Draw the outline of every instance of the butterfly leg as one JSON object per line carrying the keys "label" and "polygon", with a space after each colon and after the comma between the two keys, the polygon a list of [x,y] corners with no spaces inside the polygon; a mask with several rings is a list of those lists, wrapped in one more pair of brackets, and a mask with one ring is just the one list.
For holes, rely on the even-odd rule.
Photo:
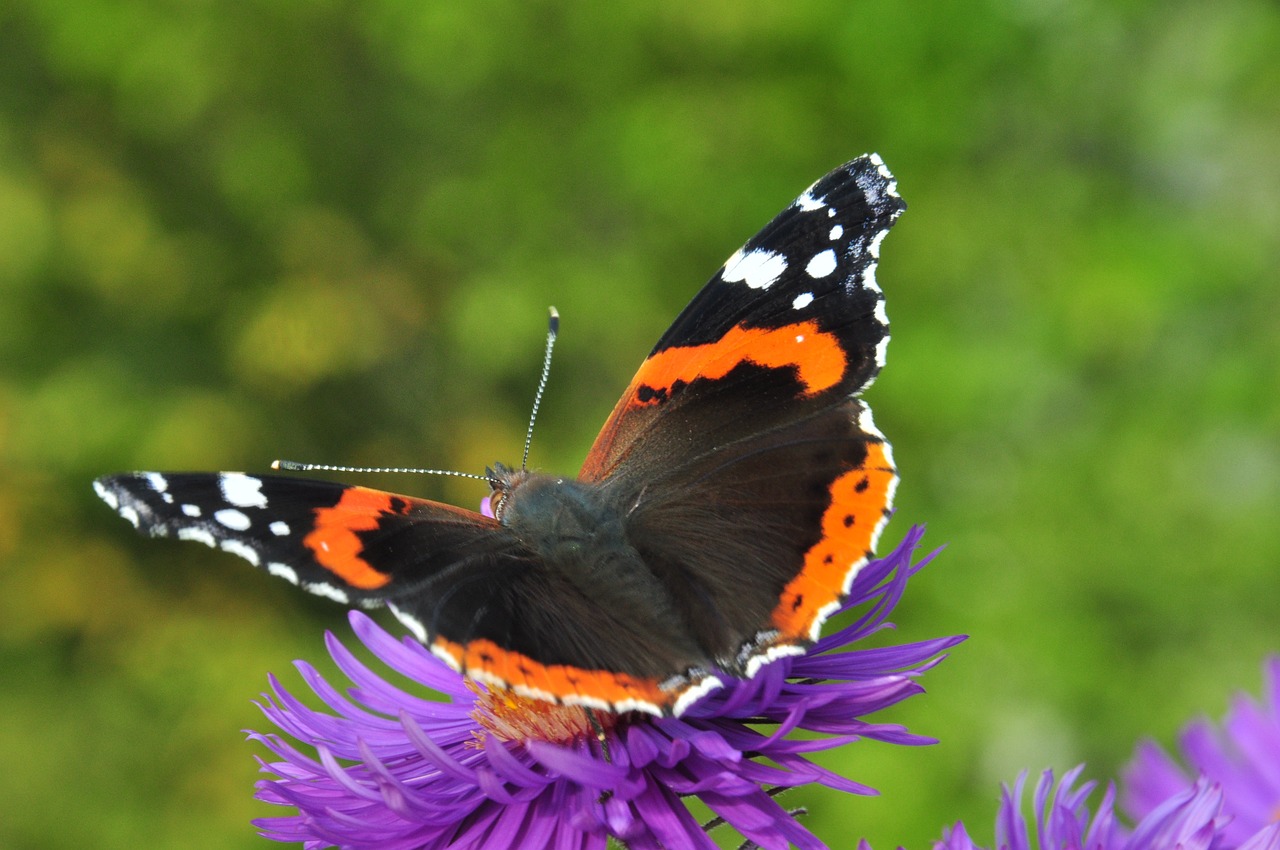
{"label": "butterfly leg", "polygon": [[584,707],[584,711],[591,726],[600,745],[603,759],[608,764],[612,763],[605,729],[600,720],[597,713],[594,709],[588,707]]}

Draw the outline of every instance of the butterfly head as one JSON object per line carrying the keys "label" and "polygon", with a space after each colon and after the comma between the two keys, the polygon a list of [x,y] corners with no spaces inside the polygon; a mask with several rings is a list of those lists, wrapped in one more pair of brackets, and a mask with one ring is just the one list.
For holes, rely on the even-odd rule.
{"label": "butterfly head", "polygon": [[485,477],[491,488],[491,492],[488,498],[488,509],[492,517],[502,523],[509,498],[513,490],[529,477],[530,473],[523,469],[514,469],[496,461],[492,467],[486,468]]}

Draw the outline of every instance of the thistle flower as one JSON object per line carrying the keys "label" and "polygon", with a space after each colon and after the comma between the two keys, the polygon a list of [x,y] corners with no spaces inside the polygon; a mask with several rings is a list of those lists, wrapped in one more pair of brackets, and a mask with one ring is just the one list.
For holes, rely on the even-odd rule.
{"label": "thistle flower", "polygon": [[[296,808],[296,813],[256,821],[265,836],[306,846],[408,850],[450,847],[605,848],[610,836],[633,850],[716,847],[684,802],[698,797],[723,821],[762,848],[823,848],[823,844],[773,798],[777,790],[816,783],[856,795],[875,791],[811,762],[805,755],[863,738],[911,746],[935,742],[897,726],[862,719],[923,690],[914,680],[963,637],[951,637],[886,648],[849,649],[883,627],[909,580],[932,556],[910,563],[923,532],[915,527],[894,552],[865,566],[857,576],[844,609],[862,609],[855,622],[817,642],[805,655],[777,660],[748,681],[734,681],[695,704],[678,718],[589,714],[472,686],[412,639],[395,639],[358,611],[350,614],[354,632],[379,661],[408,680],[409,687],[396,686],[358,660],[330,634],[327,649],[353,686],[344,693],[330,685],[308,663],[297,662],[303,678],[329,710],[316,711],[294,697],[273,677],[262,711],[285,735],[249,733],[273,753],[256,795],[265,802]],[[802,741],[788,736],[798,729],[820,734]]]}
{"label": "thistle flower", "polygon": [[1181,756],[1189,771],[1152,740],[1142,742],[1124,773],[1126,792],[1123,797],[1126,810],[1141,818],[1161,805],[1163,801],[1198,782],[1196,774],[1222,788],[1224,813],[1231,819],[1222,832],[1226,847],[1242,846],[1259,831],[1280,819],[1280,656],[1264,664],[1265,701],[1261,703],[1244,694],[1237,695],[1220,727],[1202,719],[1189,724],[1180,737]]}

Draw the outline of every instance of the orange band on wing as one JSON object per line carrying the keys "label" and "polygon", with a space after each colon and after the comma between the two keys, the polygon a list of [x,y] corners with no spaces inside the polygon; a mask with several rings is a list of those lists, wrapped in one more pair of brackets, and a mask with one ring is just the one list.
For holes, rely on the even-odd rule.
{"label": "orange band on wing", "polygon": [[332,507],[316,509],[315,528],[304,538],[303,543],[312,553],[318,563],[353,587],[368,590],[380,588],[391,580],[391,576],[375,569],[360,556],[363,550],[363,544],[356,532],[377,529],[381,515],[395,512],[392,495],[361,487],[351,487],[345,491],[337,504]]}
{"label": "orange band on wing", "polygon": [[[771,329],[734,327],[718,341],[701,345],[669,348],[651,355],[635,376],[625,397],[635,406],[655,403],[677,383],[689,383],[698,378],[714,380],[722,378],[741,363],[748,362],[767,368],[794,367],[807,396],[812,396],[838,384],[845,374],[847,358],[835,334],[822,332],[814,320]],[[654,397],[641,398],[639,391],[642,386],[658,391]]]}
{"label": "orange band on wing", "polygon": [[659,711],[668,711],[681,693],[661,690],[656,680],[638,678],[625,674],[599,670],[587,670],[564,665],[544,665],[522,654],[501,648],[491,641],[483,639],[470,641],[465,646],[437,636],[433,644],[455,659],[465,674],[476,677],[477,671],[482,672],[488,684],[499,684],[514,689],[525,689],[525,695],[541,694],[558,701],[573,701],[574,697],[585,698],[584,705],[600,701],[614,707],[640,701]]}
{"label": "orange band on wing", "polygon": [[896,474],[886,455],[883,442],[869,442],[863,465],[840,476],[830,485],[831,501],[822,518],[822,538],[806,552],[802,572],[786,586],[773,615],[773,625],[786,636],[808,640],[822,608],[844,596],[844,584],[851,570],[865,562],[877,531],[886,518],[884,512]]}

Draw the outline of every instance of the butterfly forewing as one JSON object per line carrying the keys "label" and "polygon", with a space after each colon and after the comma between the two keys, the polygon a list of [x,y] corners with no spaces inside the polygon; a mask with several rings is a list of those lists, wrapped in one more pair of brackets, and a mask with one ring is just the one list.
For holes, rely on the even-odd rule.
{"label": "butterfly forewing", "polygon": [[[686,307],[641,366],[592,447],[580,476],[595,481],[613,474],[623,462],[637,463],[632,442],[652,429],[663,429],[662,418],[689,403],[705,410],[730,393],[753,400],[766,414],[802,416],[810,403],[835,405],[869,386],[883,364],[889,328],[875,271],[882,239],[905,208],[892,177],[877,156],[869,155],[852,161],[819,180],[733,255]],[[749,418],[720,428],[706,427],[688,438],[690,453],[753,434],[754,424]],[[662,457],[662,461],[677,469],[684,455]],[[785,373],[791,382],[779,389],[773,373]]]}
{"label": "butterfly forewing", "polygon": [[[276,476],[259,476],[242,473],[175,473],[139,472],[104,477],[94,482],[97,493],[141,532],[153,536],[191,540],[227,551],[319,595],[370,607],[382,604],[399,583],[438,580],[454,563],[474,550],[499,551],[519,546],[495,521],[480,514],[425,500],[331,482]],[[412,525],[416,530],[412,541],[406,540],[401,532]],[[389,557],[391,550],[404,555]]]}

